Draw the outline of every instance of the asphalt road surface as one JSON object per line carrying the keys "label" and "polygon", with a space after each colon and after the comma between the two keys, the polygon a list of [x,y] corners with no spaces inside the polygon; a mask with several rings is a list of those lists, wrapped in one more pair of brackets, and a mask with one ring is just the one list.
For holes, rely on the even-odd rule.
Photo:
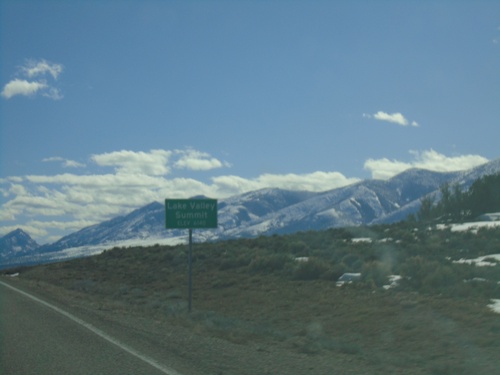
{"label": "asphalt road surface", "polygon": [[160,375],[180,375],[179,373],[160,363],[143,353],[136,350],[128,343],[124,343],[112,337],[102,330],[88,323],[60,308],[0,281],[0,375],[50,375],[82,374],[91,375],[123,375],[128,374],[139,375],[143,374]]}

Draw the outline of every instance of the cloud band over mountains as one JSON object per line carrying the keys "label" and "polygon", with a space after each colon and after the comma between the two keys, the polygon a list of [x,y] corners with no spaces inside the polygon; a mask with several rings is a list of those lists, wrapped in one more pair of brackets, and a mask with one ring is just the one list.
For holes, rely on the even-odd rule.
{"label": "cloud band over mountains", "polygon": [[488,162],[488,159],[478,155],[464,155],[447,157],[431,149],[422,152],[416,151],[409,151],[414,160],[406,162],[395,160],[390,160],[386,158],[376,159],[368,159],[364,165],[364,169],[371,172],[372,178],[377,179],[388,179],[410,168],[415,168],[426,169],[439,172],[451,172],[469,169]]}
{"label": "cloud band over mountains", "polygon": [[[205,152],[191,149],[180,150],[120,151],[91,155],[86,163],[66,159],[58,156],[45,158],[44,162],[60,163],[62,168],[70,168],[81,173],[63,173],[48,175],[11,176],[0,180],[0,193],[6,202],[0,209],[0,219],[3,223],[0,236],[20,226],[40,241],[52,242],[68,232],[124,214],[153,201],[162,201],[166,198],[186,198],[198,195],[203,195],[214,198],[223,198],[259,189],[272,187],[292,190],[325,191],[359,182],[360,178],[348,177],[337,171],[319,171],[303,174],[273,174],[265,173],[253,178],[247,178],[231,174],[214,175],[208,179],[178,176],[188,169],[194,177],[198,173],[231,168],[231,163],[220,160]],[[411,151],[412,162],[385,159],[367,159],[363,167],[370,172],[373,178],[387,179],[407,169],[416,167],[438,171],[448,171],[465,170],[489,161],[479,155],[468,155],[449,157],[432,150],[422,151]],[[24,224],[7,224],[24,220]]]}

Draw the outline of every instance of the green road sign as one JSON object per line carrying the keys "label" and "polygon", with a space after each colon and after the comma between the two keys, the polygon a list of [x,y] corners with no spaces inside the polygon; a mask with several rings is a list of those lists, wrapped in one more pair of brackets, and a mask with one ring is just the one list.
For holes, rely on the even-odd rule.
{"label": "green road sign", "polygon": [[166,219],[166,229],[178,229],[217,228],[217,199],[165,199]]}

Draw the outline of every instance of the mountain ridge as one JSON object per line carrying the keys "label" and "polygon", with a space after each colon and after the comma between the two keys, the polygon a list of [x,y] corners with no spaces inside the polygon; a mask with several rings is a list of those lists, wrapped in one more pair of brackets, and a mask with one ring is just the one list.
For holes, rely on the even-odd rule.
{"label": "mountain ridge", "polygon": [[[335,227],[339,227],[390,223],[402,220],[410,214],[418,211],[421,199],[429,194],[439,197],[440,187],[445,183],[453,184],[457,183],[463,188],[467,188],[478,178],[484,175],[500,172],[500,158],[466,171],[452,172],[439,172],[415,168],[406,170],[387,180],[368,179],[342,187],[321,192],[295,191],[276,188],[265,188],[218,200],[218,229],[195,231],[197,240],[217,240],[264,235],[283,234],[307,230],[320,230]],[[36,247],[36,252],[40,254],[61,252],[69,248],[96,246],[110,246],[121,241],[175,238],[186,235],[184,230],[169,230],[165,228],[164,205],[159,202],[152,202],[129,213],[82,229],[70,234],[51,244]]]}
{"label": "mountain ridge", "polygon": [[15,230],[0,238],[0,261],[14,257],[24,256],[28,255],[38,249],[41,246],[29,236],[26,232],[19,228],[15,229]]}

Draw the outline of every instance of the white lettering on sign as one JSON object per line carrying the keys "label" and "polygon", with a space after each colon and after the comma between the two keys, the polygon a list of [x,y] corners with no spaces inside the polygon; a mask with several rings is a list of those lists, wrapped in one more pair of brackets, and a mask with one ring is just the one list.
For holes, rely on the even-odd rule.
{"label": "white lettering on sign", "polygon": [[206,212],[189,212],[185,213],[177,211],[176,213],[175,211],[175,218],[178,219],[207,219],[208,217],[208,213]]}
{"label": "white lettering on sign", "polygon": [[167,207],[167,209],[172,210],[186,210],[188,207],[189,206],[185,203],[172,202],[168,202]]}
{"label": "white lettering on sign", "polygon": [[216,208],[216,203],[207,203],[203,202],[199,203],[195,202],[191,202],[189,205],[186,203],[172,202],[168,202],[167,205],[167,209],[170,210],[207,210],[214,211]]}
{"label": "white lettering on sign", "polygon": [[217,200],[213,199],[166,199],[166,211],[166,228],[217,228]]}
{"label": "white lettering on sign", "polygon": [[190,204],[190,208],[193,210],[211,210],[211,211],[215,210],[216,205],[215,203],[197,202],[191,202]]}

